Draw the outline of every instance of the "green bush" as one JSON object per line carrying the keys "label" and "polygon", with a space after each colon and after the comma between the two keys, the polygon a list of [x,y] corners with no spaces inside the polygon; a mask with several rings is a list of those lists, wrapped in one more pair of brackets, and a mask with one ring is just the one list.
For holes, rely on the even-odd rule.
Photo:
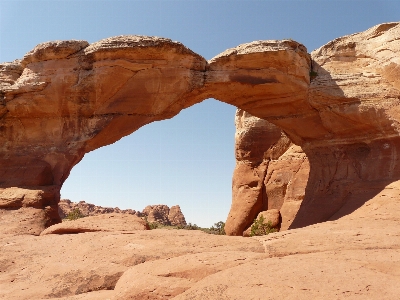
{"label": "green bush", "polygon": [[312,81],[314,79],[318,76],[318,73],[312,70],[309,72],[310,80]]}
{"label": "green bush", "polygon": [[274,227],[273,229],[271,222],[269,221],[266,223],[264,222],[265,220],[263,215],[262,215],[257,219],[255,219],[251,227],[251,231],[250,236],[258,236],[267,235],[270,233],[276,232],[277,231]]}
{"label": "green bush", "polygon": [[75,209],[69,212],[65,219],[68,220],[72,221],[73,220],[77,220],[77,219],[85,217],[85,215],[78,209],[80,208],[75,208]]}
{"label": "green bush", "polygon": [[151,223],[147,221],[147,217],[144,217],[144,219],[148,224],[150,229],[173,229],[194,230],[198,230],[203,231],[209,234],[224,235],[225,235],[225,231],[224,229],[225,223],[221,221],[215,223],[212,227],[208,228],[202,228],[195,224],[189,223],[186,225],[171,226],[159,224],[160,223]]}
{"label": "green bush", "polygon": [[225,225],[225,223],[221,221],[220,221],[216,223],[211,227],[207,229],[207,228],[202,231],[205,231],[206,233],[220,235],[224,235],[226,234],[224,229]]}
{"label": "green bush", "polygon": [[160,228],[161,226],[159,225],[162,225],[156,222],[152,223],[148,222],[148,223],[150,230]]}

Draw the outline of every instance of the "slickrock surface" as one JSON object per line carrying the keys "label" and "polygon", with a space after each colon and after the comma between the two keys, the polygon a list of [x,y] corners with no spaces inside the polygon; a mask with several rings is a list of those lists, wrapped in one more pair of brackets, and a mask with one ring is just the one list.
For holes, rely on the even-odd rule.
{"label": "slickrock surface", "polygon": [[[250,111],[267,112],[273,107],[269,100],[278,97],[294,97],[290,102],[292,113],[304,100],[301,95],[307,94],[310,59],[304,46],[294,41],[259,41],[228,50],[209,62],[179,43],[163,38],[140,36],[121,36],[102,40],[90,45],[84,41],[57,41],[40,44],[27,54],[22,60],[0,65],[1,90],[0,113],[0,190],[0,208],[17,210],[22,207],[33,207],[43,212],[43,218],[37,222],[48,226],[60,221],[57,211],[60,187],[68,176],[72,167],[80,161],[85,153],[114,142],[151,122],[173,117],[182,109],[211,97],[236,105]],[[44,195],[26,203],[22,201],[13,202],[13,193],[28,195],[27,190],[42,191]],[[40,229],[28,232],[39,234]]]}
{"label": "slickrock surface", "polygon": [[329,299],[382,299],[397,300],[400,293],[400,201],[398,196],[400,192],[400,180],[387,186],[384,190],[349,214],[337,220],[272,234],[262,237],[247,238],[211,235],[198,231],[157,229],[153,230],[90,232],[75,234],[20,235],[0,234],[0,299],[154,299],[196,299],[203,300],[226,299]]}
{"label": "slickrock surface", "polygon": [[148,224],[142,219],[134,215],[126,214],[111,213],[107,214],[86,217],[71,221],[65,221],[61,223],[53,225],[47,228],[41,232],[41,235],[52,234],[81,233],[87,232],[102,231],[123,231],[144,230],[149,229]]}
{"label": "slickrock surface", "polygon": [[[99,290],[113,290],[120,277],[128,271],[125,276],[135,271],[134,267],[139,266],[138,272],[143,272],[143,281],[149,272],[148,278],[152,279],[145,283],[150,289],[152,284],[161,284],[168,279],[168,268],[171,273],[170,278],[178,277],[189,278],[180,282],[182,293],[192,281],[191,277],[199,279],[224,269],[244,263],[258,257],[265,257],[262,245],[257,240],[223,236],[210,235],[200,231],[172,230],[161,229],[128,231],[122,232],[117,227],[117,231],[90,232],[75,234],[48,234],[40,236],[24,235],[11,235],[1,234],[0,239],[1,254],[0,263],[0,299],[47,299],[67,297],[80,294],[88,299],[93,299],[92,294],[96,295]],[[101,227],[107,227],[109,220],[103,218]],[[121,283],[120,294],[129,287]],[[108,299],[100,293],[99,299]],[[151,270],[144,265],[147,261]],[[174,270],[183,274],[174,274]],[[136,285],[129,284],[131,289]],[[144,288],[142,295],[148,290]],[[117,295],[115,290],[111,295]],[[147,296],[152,297],[150,291]]]}

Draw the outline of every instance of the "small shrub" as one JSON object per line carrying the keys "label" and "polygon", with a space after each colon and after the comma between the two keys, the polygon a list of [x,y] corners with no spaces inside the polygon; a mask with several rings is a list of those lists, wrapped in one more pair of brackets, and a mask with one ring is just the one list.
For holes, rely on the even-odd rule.
{"label": "small shrub", "polygon": [[201,229],[198,225],[189,223],[187,225],[183,226],[182,230],[183,229],[188,230],[201,230]]}
{"label": "small shrub", "polygon": [[172,229],[193,230],[199,230],[208,233],[208,234],[225,235],[225,231],[224,229],[225,223],[221,221],[216,223],[212,227],[208,228],[202,228],[195,224],[189,223],[186,225],[182,225],[172,226],[164,225],[157,223],[152,223],[148,222],[147,217],[144,217],[144,219],[147,223],[148,224],[150,229]]}
{"label": "small shrub", "polygon": [[251,227],[251,231],[250,236],[260,236],[269,234],[277,231],[276,229],[272,227],[271,222],[269,221],[266,223],[264,222],[265,220],[263,215],[262,215],[257,219],[255,219]]}
{"label": "small shrub", "polygon": [[75,209],[69,212],[65,219],[70,221],[79,219],[85,217],[85,215],[78,209],[80,208],[75,208]]}
{"label": "small shrub", "polygon": [[318,75],[318,73],[312,70],[309,72],[310,80],[311,80],[315,79]]}
{"label": "small shrub", "polygon": [[218,222],[214,224],[215,225],[209,228],[210,229],[205,229],[204,231],[210,234],[223,235],[225,235],[226,234],[224,229],[225,225],[225,223],[221,221]]}
{"label": "small shrub", "polygon": [[160,228],[160,224],[156,222],[153,223],[149,222],[148,223],[150,230]]}

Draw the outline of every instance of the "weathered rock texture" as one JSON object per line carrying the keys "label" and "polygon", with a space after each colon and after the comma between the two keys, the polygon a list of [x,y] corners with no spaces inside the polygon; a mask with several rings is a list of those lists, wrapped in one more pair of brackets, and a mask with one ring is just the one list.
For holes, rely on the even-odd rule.
{"label": "weathered rock texture", "polygon": [[267,121],[253,116],[245,111],[238,109],[236,113],[235,126],[236,124],[235,147],[236,165],[233,176],[232,195],[232,206],[225,227],[226,233],[230,235],[242,235],[245,230],[249,231],[249,227],[261,211],[276,210],[282,210],[282,219],[278,227],[286,230],[293,220],[303,199],[307,182],[309,169],[308,160],[299,146],[294,145],[284,133],[276,126]]}
{"label": "weathered rock texture", "polygon": [[[272,137],[268,130],[259,130],[260,125],[251,125],[247,128],[237,122],[236,152],[254,153],[253,156],[258,156],[258,163],[252,162],[250,168],[249,159],[236,155],[237,162],[233,182],[233,201],[226,227],[228,233],[238,235],[246,228],[259,211],[272,207],[280,209],[282,217],[282,229],[295,228],[341,217],[355,209],[400,176],[400,169],[398,155],[399,145],[400,59],[400,27],[398,23],[389,23],[376,26],[364,32],[336,39],[311,53],[313,77],[310,83],[305,107],[312,108],[308,113],[284,114],[280,116],[267,116],[257,115],[280,127],[293,142],[298,145],[268,163],[266,177],[262,171],[251,177],[255,168],[266,168],[266,158],[261,162],[262,152],[266,153],[274,143],[278,143],[278,134]],[[263,124],[262,120],[253,121],[253,116],[244,114],[244,120],[248,119],[257,124]],[[264,187],[267,194],[261,195],[261,191]],[[247,165],[247,171],[238,171],[245,168],[243,164]],[[264,128],[270,128],[269,124],[265,123]],[[265,176],[263,187],[261,176]],[[243,211],[238,207],[245,207]]]}
{"label": "weathered rock texture", "polygon": [[145,230],[150,229],[146,221],[134,215],[114,213],[85,217],[77,219],[78,220],[67,221],[57,224],[51,226],[42,231],[40,235],[53,234],[59,234],[78,233],[102,231],[115,231],[128,232],[138,230]]}
{"label": "weathered rock texture", "polygon": [[[249,222],[247,218],[258,213],[261,181],[268,178],[265,195],[270,191],[272,201],[262,202],[264,207],[278,208],[281,202],[282,227],[294,228],[337,218],[355,209],[380,191],[389,183],[399,178],[400,170],[398,158],[400,85],[399,76],[400,25],[396,22],[376,26],[364,32],[340,38],[329,43],[309,55],[303,45],[291,40],[251,42],[226,51],[208,62],[181,44],[167,39],[141,36],[121,36],[102,40],[90,45],[84,41],[59,41],[40,44],[21,60],[0,65],[0,208],[13,210],[4,216],[5,223],[23,208],[38,210],[38,224],[25,231],[37,234],[45,227],[60,221],[57,211],[60,189],[73,166],[81,160],[85,153],[114,142],[151,122],[173,117],[183,109],[211,97],[231,104],[279,127],[290,141],[301,148],[307,157],[310,170],[303,201],[298,209],[303,192],[302,183],[290,198],[288,188],[280,187],[273,173],[264,177],[265,162],[244,158],[243,169],[235,170],[234,184],[248,190],[243,194],[251,203],[244,206],[246,213],[235,215],[233,209],[226,223],[232,234],[241,234]],[[265,152],[282,135],[267,129],[269,140],[258,153]],[[301,157],[298,147],[290,151],[290,157]],[[272,196],[287,189],[284,199]],[[319,74],[310,81],[310,69]],[[241,174],[249,176],[249,180],[240,179]]]}
{"label": "weathered rock texture", "polygon": [[[274,233],[267,236],[248,238],[213,235],[194,230],[147,230],[121,231],[119,227],[108,226],[109,218],[97,219],[97,225],[108,230],[75,234],[15,235],[0,233],[0,299],[14,300],[37,299],[89,300],[98,299],[193,299],[204,300],[225,299],[244,300],[285,298],[283,299],[384,299],[397,300],[400,293],[400,198],[400,180],[391,184],[378,194],[351,213],[339,219],[292,230]],[[116,214],[123,217],[134,217],[129,215]]]}
{"label": "weathered rock texture", "polygon": [[61,219],[65,219],[68,214],[76,209],[79,209],[83,216],[94,216],[113,213],[135,215],[142,218],[146,217],[148,222],[156,222],[163,225],[183,226],[187,224],[179,205],[173,206],[170,208],[166,205],[150,205],[144,208],[142,212],[129,209],[122,210],[117,207],[113,208],[109,207],[103,207],[81,201],[77,203],[73,202],[68,199],[63,199],[59,201],[58,209],[59,215]]}

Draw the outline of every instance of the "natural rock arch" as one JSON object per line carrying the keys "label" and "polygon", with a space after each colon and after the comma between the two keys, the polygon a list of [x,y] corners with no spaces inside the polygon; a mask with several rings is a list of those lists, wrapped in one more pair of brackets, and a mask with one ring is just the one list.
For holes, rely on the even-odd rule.
{"label": "natural rock arch", "polygon": [[[60,189],[72,167],[80,161],[85,153],[114,142],[151,122],[173,117],[181,110],[211,97],[234,105],[281,128],[294,144],[300,145],[310,161],[310,175],[306,189],[306,195],[291,226],[298,227],[326,220],[343,211],[359,204],[389,182],[397,180],[400,173],[397,155],[399,143],[397,107],[400,101],[399,40],[400,27],[397,22],[376,26],[362,33],[340,38],[309,54],[304,46],[292,40],[253,42],[230,49],[208,61],[181,44],[167,39],[141,36],[122,36],[103,40],[90,45],[83,41],[59,41],[40,44],[21,60],[1,65],[0,100],[0,208],[17,210],[25,217],[14,231],[38,233],[45,227],[58,222],[57,205]],[[248,224],[248,219],[255,216],[253,211],[245,220],[227,220],[229,234],[239,234]],[[15,217],[15,211],[2,211],[4,221],[11,215]],[[319,75],[310,81],[311,69]]]}

